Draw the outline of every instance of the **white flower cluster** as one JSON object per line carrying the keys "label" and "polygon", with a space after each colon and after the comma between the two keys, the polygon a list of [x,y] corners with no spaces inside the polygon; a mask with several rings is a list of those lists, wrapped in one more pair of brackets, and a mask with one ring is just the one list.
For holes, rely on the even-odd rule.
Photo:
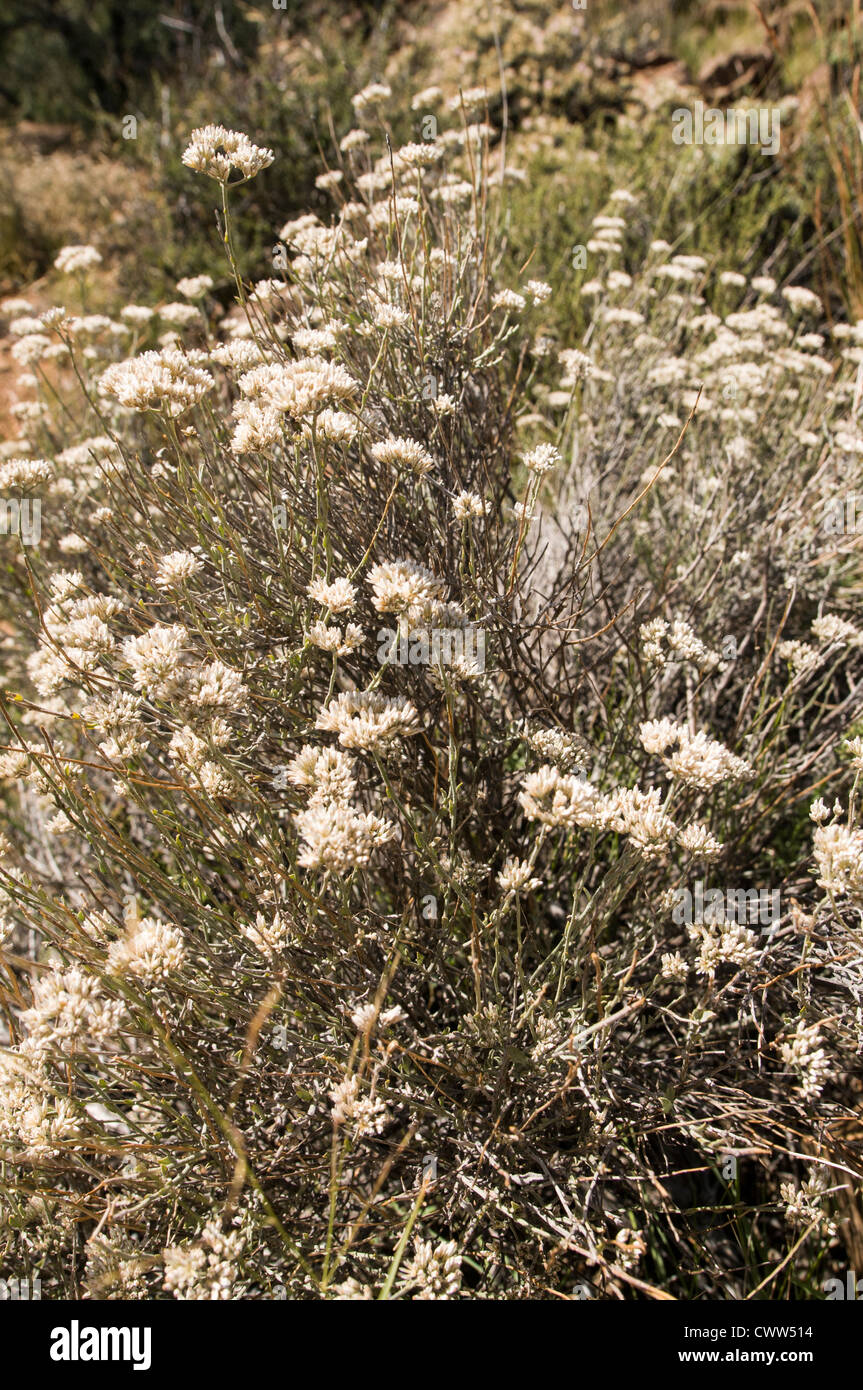
{"label": "white flower cluster", "polygon": [[173,588],[183,584],[200,572],[203,563],[200,558],[191,551],[180,550],[171,552],[161,557],[156,573],[156,582],[159,587],[166,588]]}
{"label": "white flower cluster", "polygon": [[129,975],[147,984],[153,984],[167,978],[182,967],[185,953],[181,933],[174,927],[155,918],[145,917],[129,923],[123,936],[109,946],[107,962],[109,970],[119,975]]}
{"label": "white flower cluster", "polygon": [[807,1025],[800,1023],[795,1032],[780,1043],[780,1055],[787,1068],[797,1073],[799,1085],[804,1098],[812,1099],[820,1094],[829,1075],[830,1063],[820,1039],[820,1021]]}
{"label": "white flower cluster", "polygon": [[179,1299],[195,1301],[225,1301],[236,1297],[235,1286],[246,1241],[240,1231],[224,1232],[220,1219],[216,1217],[206,1224],[198,1240],[192,1244],[167,1247],[163,1253],[165,1289]]}
{"label": "white flower cluster", "polygon": [[796,675],[803,675],[809,673],[823,663],[824,654],[808,644],[795,639],[782,641],[777,645],[776,654],[782,660],[788,661]]}
{"label": "white flower cluster", "polygon": [[[645,659],[663,667],[669,660],[689,661],[708,671],[721,663],[720,655],[707,647],[697,636],[689,624],[682,619],[676,618],[671,623],[661,618],[655,618],[643,624],[639,630]],[[664,640],[671,652],[671,657],[662,646]]]}
{"label": "white flower cluster", "polygon": [[377,692],[343,692],[325,706],[318,716],[315,727],[320,730],[337,733],[342,747],[382,753],[395,741],[418,733],[421,727],[418,713],[414,705],[404,696],[387,697]]}
{"label": "white flower cluster", "polygon": [[34,984],[32,1006],[21,1015],[31,1045],[40,1052],[58,1048],[62,1051],[78,1050],[94,1042],[103,1045],[113,1037],[124,1013],[124,1003],[104,998],[98,980],[76,966],[64,971],[57,970],[40,977]]}
{"label": "white flower cluster", "polygon": [[522,736],[528,747],[547,761],[555,764],[564,772],[571,772],[580,767],[585,760],[585,753],[577,738],[561,729],[544,727],[526,720],[522,726]]}
{"label": "white flower cluster", "polygon": [[699,946],[699,954],[695,964],[696,973],[712,978],[721,964],[732,964],[745,969],[755,964],[759,957],[760,952],[758,936],[754,931],[736,922],[726,922],[717,924],[693,923],[689,928],[689,933]]}
{"label": "white flower cluster", "polygon": [[678,834],[678,828],[663,809],[660,789],[617,788],[609,794],[602,793],[584,778],[563,774],[550,764],[524,777],[518,800],[529,820],[537,820],[550,827],[579,827],[626,834],[634,848],[647,858],[660,854]]}
{"label": "white flower cluster", "polygon": [[225,184],[235,170],[240,174],[240,182],[248,180],[273,163],[275,157],[272,150],[255,146],[244,133],[229,130],[222,126],[211,124],[193,131],[188,145],[182,156],[182,163],[197,172],[202,172]]}
{"label": "white flower cluster", "polygon": [[39,1047],[26,1042],[14,1052],[0,1053],[0,1142],[7,1151],[20,1149],[27,1158],[42,1158],[56,1154],[79,1134],[81,1121],[73,1102],[61,1094],[55,1094],[39,1065]]}
{"label": "white flower cluster", "polygon": [[287,777],[292,784],[310,793],[308,805],[293,817],[303,842],[298,862],[305,868],[322,868],[342,875],[368,863],[374,850],[389,842],[398,830],[394,823],[372,813],[358,811],[350,801],[356,789],[352,760],[340,750],[305,745],[288,766]]}
{"label": "white flower cluster", "polygon": [[257,912],[255,923],[244,923],[241,927],[242,933],[258,952],[269,960],[273,959],[287,946],[292,936],[290,924],[286,916],[277,912],[268,918],[263,913]]}
{"label": "white flower cluster", "polygon": [[532,876],[532,869],[529,862],[520,860],[514,857],[508,857],[497,879],[499,885],[505,893],[530,893],[542,886],[542,879]]}
{"label": "white flower cluster", "polygon": [[[700,790],[707,791],[725,781],[746,779],[753,776],[753,769],[747,761],[730,752],[723,744],[710,738],[703,730],[692,735],[685,726],[667,718],[645,722],[639,726],[639,735],[643,746],[647,752],[662,756],[671,777]],[[674,744],[679,745],[667,759],[663,756]]]}
{"label": "white flower cluster", "polygon": [[834,614],[827,614],[813,621],[811,630],[814,636],[820,641],[826,644],[840,644],[859,643],[863,637],[858,629],[852,624]]}
{"label": "white flower cluster", "polygon": [[170,416],[177,417],[198,403],[215,385],[214,378],[202,368],[207,359],[207,353],[186,353],[177,348],[170,347],[157,351],[148,351],[136,357],[112,365],[101,375],[99,389],[102,395],[115,397],[126,408],[138,411],[165,409]]}
{"label": "white flower cluster", "polygon": [[838,1226],[829,1216],[824,1206],[824,1200],[830,1188],[829,1174],[823,1169],[819,1168],[812,1177],[798,1187],[792,1182],[782,1182],[780,1189],[780,1195],[785,1204],[785,1219],[791,1225],[797,1227],[814,1223],[828,1236],[835,1234]]}
{"label": "white flower cluster", "polygon": [[185,678],[183,659],[189,640],[189,634],[184,625],[175,623],[169,626],[158,624],[136,637],[129,637],[123,644],[123,656],[132,673],[135,688],[156,697],[169,698],[178,693]]}
{"label": "white flower cluster", "polygon": [[462,1282],[461,1261],[455,1242],[451,1241],[436,1244],[417,1238],[411,1258],[404,1264],[401,1275],[401,1287],[419,1301],[447,1300],[457,1297]]}
{"label": "white flower cluster", "polygon": [[350,1125],[353,1138],[358,1139],[381,1133],[389,1118],[384,1102],[371,1091],[367,1094],[362,1090],[359,1077],[355,1074],[338,1083],[329,1093],[332,1104],[332,1118],[335,1125]]}
{"label": "white flower cluster", "polygon": [[402,616],[410,623],[418,623],[429,616],[437,603],[445,596],[446,586],[431,571],[411,560],[398,560],[379,563],[372,567],[366,579],[372,589],[376,611],[384,613],[392,613]]}
{"label": "white flower cluster", "polygon": [[372,446],[371,453],[376,462],[386,465],[406,468],[418,476],[424,476],[433,468],[434,460],[425,447],[417,441],[412,439],[391,437]]}
{"label": "white flower cluster", "polygon": [[69,245],[62,248],[55,259],[54,266],[63,273],[71,274],[75,273],[80,274],[95,267],[102,262],[102,257],[96,248],[90,245]]}
{"label": "white flower cluster", "polygon": [[855,830],[837,823],[817,826],[813,833],[813,843],[818,875],[818,884],[831,894],[863,897],[863,830]]}

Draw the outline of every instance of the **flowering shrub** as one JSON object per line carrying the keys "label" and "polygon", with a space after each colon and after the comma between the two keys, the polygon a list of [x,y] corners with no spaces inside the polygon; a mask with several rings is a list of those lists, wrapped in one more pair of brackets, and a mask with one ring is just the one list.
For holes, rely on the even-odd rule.
{"label": "flowering shrub", "polygon": [[[580,345],[553,339],[544,314],[553,289],[527,270],[518,285],[503,282],[507,172],[481,93],[463,93],[440,136],[395,148],[380,141],[389,89],[379,82],[353,99],[358,121],[320,181],[334,215],[298,217],[279,231],[272,277],[249,282],[231,228],[231,186],[265,172],[273,152],[216,125],[194,132],[184,162],[213,180],[237,303],[222,315],[206,275],[181,280],[178,303],[87,312],[92,247],[60,253],[81,312],[16,310],[14,355],[22,369],[21,438],[2,447],[0,492],[42,502],[39,545],[4,538],[6,834],[2,842],[4,1048],[0,1054],[3,1259],[34,1265],[55,1296],[142,1298],[479,1298],[787,1294],[831,1247],[838,1265],[855,1159],[846,1139],[863,1042],[863,831],[857,829],[863,635],[854,622],[859,544],[845,505],[863,485],[863,440],[857,422],[863,325],[824,326],[822,304],[805,288],[710,274],[703,259],[647,244],[638,274],[603,270],[587,285],[592,327]],[[597,218],[594,254],[607,263],[632,198],[620,189]],[[722,910],[672,911],[708,878],[721,889]],[[767,893],[781,907],[767,928],[738,904]]]}

